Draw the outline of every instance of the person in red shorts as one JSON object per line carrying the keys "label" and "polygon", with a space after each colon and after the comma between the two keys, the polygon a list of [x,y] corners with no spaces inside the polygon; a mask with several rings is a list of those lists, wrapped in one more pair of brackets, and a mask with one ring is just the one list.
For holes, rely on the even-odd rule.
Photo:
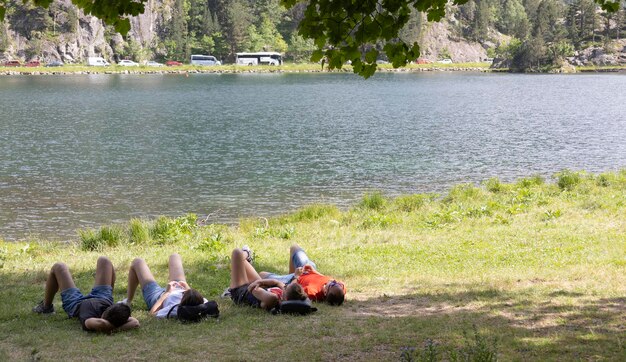
{"label": "person in red shorts", "polygon": [[279,275],[267,272],[261,272],[259,275],[264,279],[278,280],[288,285],[294,281],[302,286],[309,299],[316,301],[324,301],[332,305],[342,305],[345,299],[346,289],[344,283],[322,274],[318,272],[315,263],[309,259],[304,250],[299,245],[293,245],[290,249],[289,275]]}

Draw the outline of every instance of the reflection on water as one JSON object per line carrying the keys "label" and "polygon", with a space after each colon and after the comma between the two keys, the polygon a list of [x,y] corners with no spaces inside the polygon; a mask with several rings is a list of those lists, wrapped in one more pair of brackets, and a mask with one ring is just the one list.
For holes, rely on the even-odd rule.
{"label": "reflection on water", "polygon": [[506,180],[537,173],[548,175],[564,168],[602,171],[626,167],[626,75],[500,75],[458,74],[380,74],[366,81],[349,74],[303,75],[165,75],[133,76],[115,75],[16,77],[0,77],[0,238],[15,239],[38,233],[48,239],[73,237],[77,228],[127,220],[132,217],[176,216],[190,211],[203,215],[218,211],[215,221],[232,222],[241,216],[278,214],[315,201],[350,205],[366,191],[380,188],[388,194],[441,191],[458,182],[479,182],[494,175]]}

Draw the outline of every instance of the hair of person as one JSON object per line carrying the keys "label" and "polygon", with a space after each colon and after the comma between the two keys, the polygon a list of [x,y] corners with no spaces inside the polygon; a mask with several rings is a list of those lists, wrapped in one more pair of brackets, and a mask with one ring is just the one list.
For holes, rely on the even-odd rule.
{"label": "hair of person", "polygon": [[131,308],[127,305],[122,303],[118,303],[112,305],[105,310],[102,315],[102,318],[106,320],[112,324],[116,328],[120,327],[126,323],[131,315]]}
{"label": "hair of person", "polygon": [[183,293],[182,298],[180,304],[182,306],[194,306],[199,305],[204,303],[204,299],[200,292],[196,289],[190,288]]}
{"label": "hair of person", "polygon": [[307,295],[301,285],[297,283],[290,283],[285,289],[285,300],[305,300],[307,299]]}
{"label": "hair of person", "polygon": [[339,285],[335,285],[331,287],[327,290],[326,297],[326,302],[331,305],[335,305],[338,306],[342,305],[345,299],[345,296],[344,291]]}

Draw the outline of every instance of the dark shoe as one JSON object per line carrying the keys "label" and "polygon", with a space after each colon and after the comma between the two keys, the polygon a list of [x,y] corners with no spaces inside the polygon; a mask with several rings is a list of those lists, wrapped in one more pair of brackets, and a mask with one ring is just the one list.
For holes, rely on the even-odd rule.
{"label": "dark shoe", "polygon": [[50,314],[54,313],[54,305],[52,304],[48,306],[46,306],[44,305],[44,301],[41,301],[39,304],[32,309],[33,312],[41,314]]}

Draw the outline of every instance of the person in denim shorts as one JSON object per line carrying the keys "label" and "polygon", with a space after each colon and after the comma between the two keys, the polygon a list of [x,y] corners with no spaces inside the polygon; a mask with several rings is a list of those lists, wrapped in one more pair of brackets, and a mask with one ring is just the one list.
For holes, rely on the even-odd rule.
{"label": "person in denim shorts", "polygon": [[168,266],[169,274],[169,281],[166,287],[161,287],[156,281],[144,259],[137,258],[132,261],[129,272],[128,281],[127,298],[121,302],[130,305],[133,299],[138,285],[141,285],[144,300],[151,314],[159,318],[177,317],[177,310],[179,305],[197,306],[208,301],[196,290],[192,288],[187,284],[182,262],[182,257],[178,254],[172,254],[169,258]]}
{"label": "person in denim shorts", "polygon": [[283,275],[279,275],[274,273],[264,272],[258,273],[262,278],[276,280],[288,285],[294,282],[300,284],[309,298],[314,301],[324,301],[332,305],[340,305],[344,302],[346,290],[345,285],[341,282],[318,272],[316,264],[311,260],[300,246],[294,244],[290,249],[289,274]]}
{"label": "person in denim shorts", "polygon": [[54,313],[53,299],[57,292],[61,290],[62,307],[70,318],[78,317],[84,330],[102,332],[109,332],[139,327],[139,322],[134,318],[130,316],[130,308],[125,305],[113,304],[112,292],[115,281],[115,272],[110,259],[100,256],[97,262],[94,286],[88,295],[83,295],[76,286],[67,265],[59,262],[54,264],[49,274],[46,282],[44,298],[32,311],[42,314],[49,314]]}

